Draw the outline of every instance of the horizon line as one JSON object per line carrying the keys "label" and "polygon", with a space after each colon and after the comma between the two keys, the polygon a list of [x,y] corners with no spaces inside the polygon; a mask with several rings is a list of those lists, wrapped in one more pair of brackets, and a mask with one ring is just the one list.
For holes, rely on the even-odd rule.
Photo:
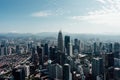
{"label": "horizon line", "polygon": [[[80,34],[93,35],[114,35],[118,36],[119,35],[120,37],[120,33],[80,33],[76,32],[78,33],[72,32],[66,32],[62,31],[62,33],[67,34]],[[34,35],[42,33],[58,33],[60,31],[56,32],[39,32],[35,33],[29,32],[0,32],[0,34],[30,34]]]}

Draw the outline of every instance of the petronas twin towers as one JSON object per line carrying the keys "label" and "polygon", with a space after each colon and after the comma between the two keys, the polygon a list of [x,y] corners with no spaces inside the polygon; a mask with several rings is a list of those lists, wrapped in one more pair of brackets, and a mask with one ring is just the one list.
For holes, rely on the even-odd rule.
{"label": "petronas twin towers", "polygon": [[63,38],[62,33],[63,32],[59,31],[58,36],[58,49],[60,52],[64,52],[63,42]]}

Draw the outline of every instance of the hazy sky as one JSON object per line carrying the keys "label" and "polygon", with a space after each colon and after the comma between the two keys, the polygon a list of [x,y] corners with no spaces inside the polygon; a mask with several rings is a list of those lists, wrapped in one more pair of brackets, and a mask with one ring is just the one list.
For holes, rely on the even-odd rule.
{"label": "hazy sky", "polygon": [[57,32],[60,30],[65,31],[63,32],[78,33],[87,33],[102,34],[100,33],[107,34],[111,33],[114,34],[120,34],[120,0],[0,0],[0,33],[14,32],[23,33],[30,33],[49,32]]}

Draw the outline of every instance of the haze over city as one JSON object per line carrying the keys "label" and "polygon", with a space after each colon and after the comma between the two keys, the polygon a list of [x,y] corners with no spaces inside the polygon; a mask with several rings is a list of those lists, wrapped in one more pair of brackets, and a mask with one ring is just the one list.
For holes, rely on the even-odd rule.
{"label": "haze over city", "polygon": [[120,21],[120,0],[0,0],[0,80],[120,80]]}
{"label": "haze over city", "polygon": [[64,31],[62,32],[77,33],[83,33],[102,34],[120,34],[119,30],[120,28],[120,22],[119,24],[120,18],[120,0],[0,0],[0,32],[3,33],[10,33],[8,32],[17,33],[31,33],[50,32],[57,32],[60,30]]}

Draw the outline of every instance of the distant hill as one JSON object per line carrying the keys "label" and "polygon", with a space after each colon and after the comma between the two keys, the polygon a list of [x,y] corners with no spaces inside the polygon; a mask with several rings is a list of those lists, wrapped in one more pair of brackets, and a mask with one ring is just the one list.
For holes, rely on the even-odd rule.
{"label": "distant hill", "polygon": [[[84,40],[89,39],[97,39],[102,40],[115,41],[120,41],[120,35],[109,35],[95,34],[78,34],[72,33],[74,34],[70,33],[63,32],[63,38],[65,35],[69,35],[71,38],[72,39],[76,38]],[[34,37],[32,36],[36,37],[50,39],[48,38],[56,39],[58,35],[58,32],[43,32],[35,34],[29,33],[0,33],[0,38],[14,37]]]}

